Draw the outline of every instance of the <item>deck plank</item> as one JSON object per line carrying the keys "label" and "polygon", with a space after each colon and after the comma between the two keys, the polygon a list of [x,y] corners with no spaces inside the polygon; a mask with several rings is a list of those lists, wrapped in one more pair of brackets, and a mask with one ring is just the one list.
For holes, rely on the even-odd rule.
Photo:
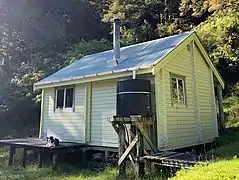
{"label": "deck plank", "polygon": [[182,168],[190,168],[200,162],[206,162],[205,159],[201,156],[196,154],[188,153],[181,153],[177,152],[167,151],[166,152],[158,153],[154,155],[144,156],[140,158],[140,161],[143,161],[144,163],[151,164],[157,164],[162,166],[166,166]]}
{"label": "deck plank", "polygon": [[65,142],[67,141],[60,142],[59,146],[53,147],[47,147],[46,144],[46,140],[41,139],[37,138],[18,138],[16,139],[12,139],[0,140],[0,144],[7,145],[11,145],[17,147],[25,147],[41,149],[53,149],[51,150],[58,149],[62,149],[74,147],[83,147],[86,145],[82,143],[70,142]]}
{"label": "deck plank", "polygon": [[42,165],[42,153],[45,152],[49,152],[53,153],[53,160],[52,158],[53,164],[53,169],[56,170],[58,161],[57,160],[59,155],[62,154],[73,152],[75,152],[85,147],[85,144],[73,142],[60,142],[59,146],[51,147],[47,147],[46,145],[46,141],[42,139],[34,138],[16,138],[18,139],[14,139],[0,140],[0,145],[10,146],[9,161],[9,165],[11,166],[13,162],[13,158],[15,150],[15,148],[23,148],[23,153],[22,166],[25,167],[26,165],[27,154],[27,150],[32,150],[30,149],[37,150],[38,152],[38,164],[40,168]]}

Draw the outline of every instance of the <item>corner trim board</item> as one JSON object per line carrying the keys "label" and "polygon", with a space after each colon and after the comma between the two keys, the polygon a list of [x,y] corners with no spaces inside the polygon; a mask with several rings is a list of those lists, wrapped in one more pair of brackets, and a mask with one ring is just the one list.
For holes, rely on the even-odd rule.
{"label": "corner trim board", "polygon": [[200,112],[198,98],[199,100],[198,96],[197,81],[197,73],[195,60],[194,45],[194,41],[192,41],[191,44],[191,50],[192,66],[192,72],[193,82],[194,92],[195,108],[196,119],[197,129],[197,142],[201,142],[202,137],[201,136],[201,129],[200,116]]}
{"label": "corner trim board", "polygon": [[85,141],[86,143],[90,143],[91,141],[91,107],[92,91],[92,84],[90,83],[86,83],[85,86]]}
{"label": "corner trim board", "polygon": [[213,121],[212,123],[215,129],[215,133],[217,138],[218,136],[218,124],[217,117],[216,106],[215,93],[214,86],[213,73],[211,69],[210,71],[210,75],[211,81],[210,79],[211,83],[210,81],[211,88],[211,92],[212,104],[212,114],[213,112],[212,117],[212,121]]}
{"label": "corner trim board", "polygon": [[42,90],[41,99],[41,108],[40,121],[39,134],[39,138],[42,138],[43,122],[43,118],[44,108],[44,102],[45,90]]}

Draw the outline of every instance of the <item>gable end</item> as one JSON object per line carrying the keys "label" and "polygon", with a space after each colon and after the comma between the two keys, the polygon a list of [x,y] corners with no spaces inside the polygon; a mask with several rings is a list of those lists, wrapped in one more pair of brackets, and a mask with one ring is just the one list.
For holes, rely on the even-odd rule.
{"label": "gable end", "polygon": [[[174,49],[166,56],[165,56],[163,60],[157,62],[153,65],[157,65],[157,67],[159,67],[154,69],[157,70],[157,71],[165,66],[165,64],[172,60],[177,54],[181,52],[184,47],[187,46],[190,42],[194,41],[197,47],[208,65],[212,70],[215,76],[222,87],[224,88],[225,86],[224,82],[222,78],[217,70],[213,64],[207,53],[197,35],[196,32],[193,32],[192,34],[183,41]],[[154,74],[156,73],[155,71]]]}

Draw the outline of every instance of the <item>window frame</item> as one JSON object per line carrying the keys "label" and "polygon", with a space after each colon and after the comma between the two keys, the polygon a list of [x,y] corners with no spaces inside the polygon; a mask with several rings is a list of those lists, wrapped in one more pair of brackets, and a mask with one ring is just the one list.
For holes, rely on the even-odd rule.
{"label": "window frame", "polygon": [[[171,73],[170,74],[170,86],[171,96],[171,100],[172,106],[176,105],[181,106],[179,105],[183,105],[187,107],[187,100],[186,85],[186,78],[187,77],[178,75]],[[183,103],[180,103],[179,97],[180,99],[179,92],[179,85],[178,80],[182,80],[183,84],[182,82],[183,88],[183,95],[184,99]],[[177,86],[176,84],[177,88],[177,102],[174,101],[173,96],[173,78],[177,79],[176,80]]]}
{"label": "window frame", "polygon": [[[75,104],[75,86],[64,86],[62,87],[56,87],[55,89],[55,93],[54,106],[54,110],[58,110],[69,109],[73,109],[74,112]],[[66,90],[69,89],[73,89],[73,93],[72,91],[73,95],[72,102],[72,107],[66,107]],[[57,105],[58,90],[64,90],[63,99],[63,106],[62,108],[58,108]]]}

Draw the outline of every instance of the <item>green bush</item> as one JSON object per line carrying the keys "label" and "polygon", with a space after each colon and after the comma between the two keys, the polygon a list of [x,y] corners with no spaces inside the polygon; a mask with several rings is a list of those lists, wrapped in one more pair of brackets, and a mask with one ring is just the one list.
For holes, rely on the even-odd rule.
{"label": "green bush", "polygon": [[228,127],[236,126],[234,125],[237,124],[239,125],[239,97],[235,95],[230,97],[229,97],[225,99],[224,100],[224,104],[227,124]]}

